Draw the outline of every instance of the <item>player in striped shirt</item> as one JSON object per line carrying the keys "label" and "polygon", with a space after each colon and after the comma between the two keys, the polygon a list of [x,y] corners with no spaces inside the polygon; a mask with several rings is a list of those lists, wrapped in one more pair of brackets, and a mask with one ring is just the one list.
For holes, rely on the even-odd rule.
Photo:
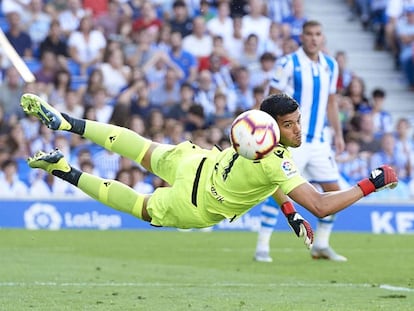
{"label": "player in striped shirt", "polygon": [[[335,97],[338,74],[338,66],[334,58],[322,53],[324,38],[321,25],[318,21],[310,20],[303,25],[301,38],[302,46],[294,52],[278,60],[273,78],[270,83],[270,94],[285,93],[291,96],[299,103],[302,116],[302,147],[291,150],[292,155],[299,170],[308,180],[319,185],[325,191],[334,191],[339,190],[338,180],[339,174],[331,147],[331,137],[326,135],[326,120],[334,132],[333,138],[336,152],[341,153],[344,149],[344,143],[337,105]],[[311,251],[312,258],[323,258],[338,261],[347,261],[346,257],[338,254],[329,246],[329,238],[333,227],[334,215],[319,219],[317,229],[315,233],[315,242]],[[257,261],[271,262],[270,252],[270,239],[278,210],[274,207],[262,211],[262,221],[257,244],[255,257]]]}

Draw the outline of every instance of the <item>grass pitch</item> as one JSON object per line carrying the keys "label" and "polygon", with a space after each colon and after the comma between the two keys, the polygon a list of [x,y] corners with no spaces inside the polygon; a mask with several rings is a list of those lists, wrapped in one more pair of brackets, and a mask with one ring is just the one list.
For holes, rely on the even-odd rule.
{"label": "grass pitch", "polygon": [[0,230],[0,310],[142,310],[146,311],[155,310],[169,311],[204,310],[234,311],[239,310],[308,310],[353,310],[414,310],[414,235],[380,235],[341,233],[335,232],[330,243],[350,259],[347,263],[338,263],[311,259],[302,242],[289,232],[275,232],[272,239],[273,264],[252,261],[257,234],[250,232],[209,232],[145,231],[46,231]]}

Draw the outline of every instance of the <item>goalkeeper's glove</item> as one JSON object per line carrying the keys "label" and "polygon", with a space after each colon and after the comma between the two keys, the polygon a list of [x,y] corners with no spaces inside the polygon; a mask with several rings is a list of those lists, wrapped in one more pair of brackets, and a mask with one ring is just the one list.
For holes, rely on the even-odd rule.
{"label": "goalkeeper's glove", "polygon": [[288,221],[289,225],[298,237],[304,237],[304,244],[308,247],[306,248],[311,248],[313,241],[313,231],[308,221],[305,220],[300,214],[296,212],[294,205],[289,200],[281,205],[281,209]]}
{"label": "goalkeeper's glove", "polygon": [[398,183],[398,178],[393,168],[387,165],[383,165],[375,169],[371,172],[369,177],[362,180],[358,182],[358,185],[361,189],[365,197],[366,196],[375,191],[379,191],[388,188],[392,189],[396,187]]}

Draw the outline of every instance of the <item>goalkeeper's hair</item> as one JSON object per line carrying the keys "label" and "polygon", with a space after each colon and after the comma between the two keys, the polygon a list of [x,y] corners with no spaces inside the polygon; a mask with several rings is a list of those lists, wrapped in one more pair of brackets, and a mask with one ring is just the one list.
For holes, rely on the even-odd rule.
{"label": "goalkeeper's hair", "polygon": [[272,94],[266,97],[262,102],[260,106],[260,110],[266,112],[272,116],[276,121],[278,116],[283,116],[295,112],[299,107],[297,101],[288,95],[283,93],[277,94]]}

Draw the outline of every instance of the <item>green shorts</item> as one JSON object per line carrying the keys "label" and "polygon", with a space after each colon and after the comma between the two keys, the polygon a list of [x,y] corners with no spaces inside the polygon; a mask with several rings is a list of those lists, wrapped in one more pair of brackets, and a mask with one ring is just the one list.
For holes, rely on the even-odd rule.
{"label": "green shorts", "polygon": [[158,176],[170,184],[172,187],[163,187],[157,188],[148,201],[147,208],[148,212],[152,219],[151,224],[155,226],[160,226],[182,228],[202,228],[211,226],[221,221],[225,217],[207,212],[203,203],[204,191],[208,174],[212,167],[212,163],[208,160],[208,156],[213,152],[217,151],[203,149],[189,142],[185,142],[176,146],[162,145],[153,151],[151,162],[151,166],[154,174]]}

